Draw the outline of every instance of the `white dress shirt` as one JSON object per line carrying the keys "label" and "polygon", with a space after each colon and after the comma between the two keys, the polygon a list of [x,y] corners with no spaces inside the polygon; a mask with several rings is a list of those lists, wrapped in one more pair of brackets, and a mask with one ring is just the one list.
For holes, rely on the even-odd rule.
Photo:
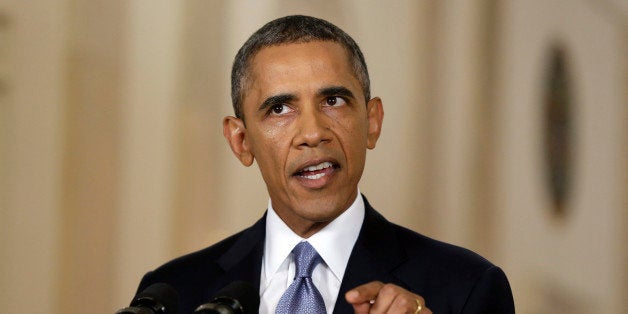
{"label": "white dress shirt", "polygon": [[359,190],[356,199],[348,209],[321,230],[307,239],[302,238],[296,234],[281,220],[272,207],[271,201],[269,200],[266,222],[266,234],[260,279],[260,303],[259,314],[273,314],[281,296],[294,280],[295,272],[295,263],[291,252],[295,245],[302,241],[307,241],[316,249],[323,261],[317,265],[312,274],[312,281],[320,292],[324,300],[327,313],[332,314],[351,252],[359,234],[365,213],[365,206]]}

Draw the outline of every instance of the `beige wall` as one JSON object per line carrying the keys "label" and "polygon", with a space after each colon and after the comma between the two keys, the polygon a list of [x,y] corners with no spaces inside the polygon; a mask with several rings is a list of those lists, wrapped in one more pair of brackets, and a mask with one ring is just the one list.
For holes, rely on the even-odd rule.
{"label": "beige wall", "polygon": [[49,1],[36,7],[30,7],[19,1],[11,1],[0,4],[0,11],[4,19],[3,25],[0,29],[2,41],[0,45],[1,70],[3,89],[0,95],[0,131],[0,152],[2,164],[0,168],[0,278],[0,306],[6,314],[26,311],[45,313],[52,308],[57,300],[56,292],[59,288],[59,257],[64,254],[59,239],[63,217],[58,213],[62,190],[62,168],[64,137],[65,77],[67,73],[64,52],[64,43],[67,38],[65,7],[58,1]]}
{"label": "beige wall", "polygon": [[[504,268],[512,283],[518,313],[570,313],[579,308],[589,312],[620,313],[628,311],[628,252],[626,248],[628,215],[628,130],[626,125],[628,96],[628,7],[621,1],[491,1],[289,1],[103,1],[53,0],[35,3],[11,0],[0,4],[0,307],[8,313],[82,313],[86,307],[105,314],[129,302],[142,275],[169,259],[206,246],[253,223],[264,210],[268,197],[256,167],[245,168],[234,158],[221,135],[220,118],[231,113],[229,94],[230,65],[237,49],[252,32],[272,18],[297,12],[327,18],[353,35],[365,53],[371,74],[373,94],[382,97],[386,113],[383,133],[377,148],[369,153],[361,189],[387,218],[423,233],[476,250]],[[568,202],[569,214],[561,220],[551,216],[542,163],[542,90],[544,54],[557,37],[569,50],[575,103],[574,190]]]}
{"label": "beige wall", "polygon": [[[497,142],[497,175],[496,204],[501,210],[498,226],[505,238],[500,244],[500,251],[507,252],[505,264],[513,281],[519,288],[514,292],[523,305],[532,312],[553,313],[591,312],[608,313],[626,312],[626,290],[628,283],[626,263],[626,215],[627,137],[626,120],[628,113],[626,94],[626,59],[627,17],[607,6],[587,1],[560,2],[534,1],[520,2],[512,1],[503,5],[503,20],[499,23],[505,33],[499,48],[502,52],[498,67],[497,102],[501,105],[497,113],[500,132]],[[543,108],[539,104],[544,95],[538,83],[542,78],[548,49],[558,41],[566,50],[573,89],[573,155],[572,188],[565,217],[551,216],[552,203],[545,185],[542,144]]]}

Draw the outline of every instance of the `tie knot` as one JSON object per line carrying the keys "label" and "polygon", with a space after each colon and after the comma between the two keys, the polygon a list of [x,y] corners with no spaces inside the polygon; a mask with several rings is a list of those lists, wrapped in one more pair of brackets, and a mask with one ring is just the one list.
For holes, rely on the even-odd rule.
{"label": "tie knot", "polygon": [[294,254],[296,270],[295,277],[311,277],[313,271],[317,264],[322,260],[320,256],[317,252],[308,242],[304,241],[296,245],[292,252]]}

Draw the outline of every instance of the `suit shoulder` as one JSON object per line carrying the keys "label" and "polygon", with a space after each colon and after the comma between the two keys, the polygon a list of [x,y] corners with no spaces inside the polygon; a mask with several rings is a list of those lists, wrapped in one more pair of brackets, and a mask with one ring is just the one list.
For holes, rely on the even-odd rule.
{"label": "suit shoulder", "polygon": [[151,284],[158,282],[167,282],[176,285],[177,282],[192,282],[202,278],[211,278],[221,271],[217,261],[222,256],[233,246],[245,231],[241,231],[208,247],[176,258],[162,265],[145,275],[140,284],[138,291],[141,291]]}
{"label": "suit shoulder", "polygon": [[436,240],[391,222],[376,211],[364,197],[366,208],[364,224],[361,233],[361,240],[364,245],[371,247],[372,253],[378,258],[386,260],[390,256],[399,261],[410,273],[425,276],[425,272],[430,274],[445,273],[454,280],[465,279],[470,276],[476,277],[494,265],[484,258],[472,251],[455,245]]}
{"label": "suit shoulder", "polygon": [[395,226],[398,239],[407,255],[407,260],[395,271],[406,284],[430,301],[435,312],[461,312],[465,309],[480,309],[472,313],[514,313],[513,299],[508,279],[501,269],[480,255],[468,249],[436,240],[399,226]]}
{"label": "suit shoulder", "polygon": [[200,304],[207,301],[216,291],[232,281],[241,280],[252,282],[259,281],[259,267],[258,262],[261,258],[265,233],[265,218],[263,217],[252,226],[221,241],[204,249],[182,256],[168,262],[145,275],[139,284],[138,292],[155,283],[164,283],[173,287],[179,296],[179,307],[181,313],[191,313]]}
{"label": "suit shoulder", "polygon": [[468,249],[455,245],[434,239],[398,225],[394,225],[398,238],[410,260],[420,259],[429,261],[433,270],[439,270],[448,272],[454,274],[474,276],[479,276],[485,271],[495,266],[485,258],[478,254]]}

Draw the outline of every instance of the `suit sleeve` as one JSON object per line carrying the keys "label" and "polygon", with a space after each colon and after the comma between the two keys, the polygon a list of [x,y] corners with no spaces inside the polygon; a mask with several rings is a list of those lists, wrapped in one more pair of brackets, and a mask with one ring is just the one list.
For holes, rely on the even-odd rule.
{"label": "suit sleeve", "polygon": [[507,277],[499,267],[494,266],[487,269],[478,280],[470,293],[463,309],[461,313],[468,314],[485,313],[506,314],[515,313],[513,295]]}
{"label": "suit sleeve", "polygon": [[154,281],[152,278],[153,272],[147,272],[143,277],[137,289],[136,294],[140,293],[150,285],[154,283]]}

